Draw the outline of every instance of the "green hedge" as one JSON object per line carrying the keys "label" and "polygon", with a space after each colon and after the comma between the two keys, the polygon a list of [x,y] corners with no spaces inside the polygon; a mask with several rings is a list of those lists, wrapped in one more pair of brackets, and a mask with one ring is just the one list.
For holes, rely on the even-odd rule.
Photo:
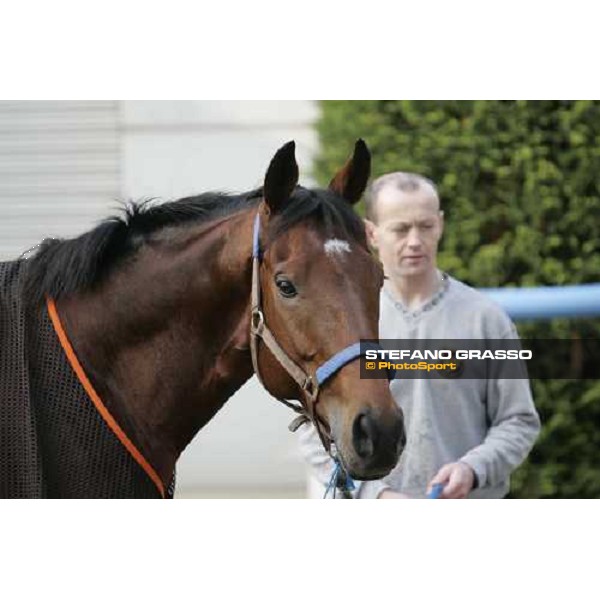
{"label": "green hedge", "polygon": [[[555,285],[600,282],[600,101],[336,101],[323,103],[318,128],[322,148],[316,163],[315,176],[323,184],[346,158],[356,138],[364,137],[373,153],[373,176],[396,170],[414,171],[431,178],[438,184],[446,217],[446,229],[440,253],[440,267],[475,287]],[[532,380],[535,400],[543,422],[543,431],[527,462],[513,475],[512,497],[600,497],[600,381],[569,380]],[[572,377],[583,371],[600,372],[600,356],[578,356],[578,338],[599,338],[600,319],[558,320],[517,323],[522,338],[573,338]]]}

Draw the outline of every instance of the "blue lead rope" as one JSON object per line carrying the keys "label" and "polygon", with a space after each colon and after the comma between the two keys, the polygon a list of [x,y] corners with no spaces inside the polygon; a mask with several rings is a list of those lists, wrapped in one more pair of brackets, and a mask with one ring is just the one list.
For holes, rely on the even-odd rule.
{"label": "blue lead rope", "polygon": [[[334,462],[335,466],[325,492],[323,499],[327,499],[328,496],[331,490],[333,490],[332,500],[336,498],[336,489],[340,489],[344,494],[348,494],[356,489],[353,479],[346,473],[338,459],[334,457]],[[440,499],[444,486],[443,484],[434,484],[430,492],[426,495],[426,499]],[[345,481],[342,485],[338,485],[338,479],[340,475],[345,476]]]}
{"label": "blue lead rope", "polygon": [[[336,490],[338,489],[345,495],[350,495],[350,492],[354,491],[356,488],[354,481],[346,472],[343,468],[339,459],[334,458],[334,468],[323,498],[327,498],[331,490],[333,490],[332,500],[336,498]],[[344,479],[340,486],[340,476],[344,478]]]}

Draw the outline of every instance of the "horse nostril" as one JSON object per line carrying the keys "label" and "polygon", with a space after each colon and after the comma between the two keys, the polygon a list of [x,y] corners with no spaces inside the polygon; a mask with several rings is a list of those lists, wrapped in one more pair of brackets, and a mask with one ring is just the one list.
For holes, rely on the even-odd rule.
{"label": "horse nostril", "polygon": [[364,459],[370,458],[374,453],[373,431],[372,430],[373,424],[371,419],[368,414],[360,414],[354,421],[352,430],[354,447],[357,454]]}

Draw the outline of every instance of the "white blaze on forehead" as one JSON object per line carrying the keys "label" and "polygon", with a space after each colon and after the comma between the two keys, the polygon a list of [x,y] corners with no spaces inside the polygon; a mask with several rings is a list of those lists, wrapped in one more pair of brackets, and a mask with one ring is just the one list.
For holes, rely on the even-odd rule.
{"label": "white blaze on forehead", "polygon": [[350,253],[351,251],[350,247],[347,241],[333,238],[326,241],[324,245],[324,249],[326,254],[331,255],[347,253]]}

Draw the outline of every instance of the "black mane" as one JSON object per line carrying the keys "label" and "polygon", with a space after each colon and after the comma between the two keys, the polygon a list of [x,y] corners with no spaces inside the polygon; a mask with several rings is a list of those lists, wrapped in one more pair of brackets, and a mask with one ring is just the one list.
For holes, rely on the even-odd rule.
{"label": "black mane", "polygon": [[[89,290],[100,281],[123,259],[130,256],[156,232],[166,227],[211,221],[256,206],[262,197],[262,188],[244,194],[232,195],[212,192],[159,204],[151,200],[124,204],[120,215],[110,217],[91,230],[73,239],[46,239],[26,259],[24,285],[27,299],[40,303],[47,296],[57,299],[68,294]],[[364,243],[364,230],[361,220],[348,203],[331,192],[324,190],[310,190],[298,186],[289,201],[274,222],[272,235],[276,236],[303,220],[309,219],[328,232],[341,232]]]}

